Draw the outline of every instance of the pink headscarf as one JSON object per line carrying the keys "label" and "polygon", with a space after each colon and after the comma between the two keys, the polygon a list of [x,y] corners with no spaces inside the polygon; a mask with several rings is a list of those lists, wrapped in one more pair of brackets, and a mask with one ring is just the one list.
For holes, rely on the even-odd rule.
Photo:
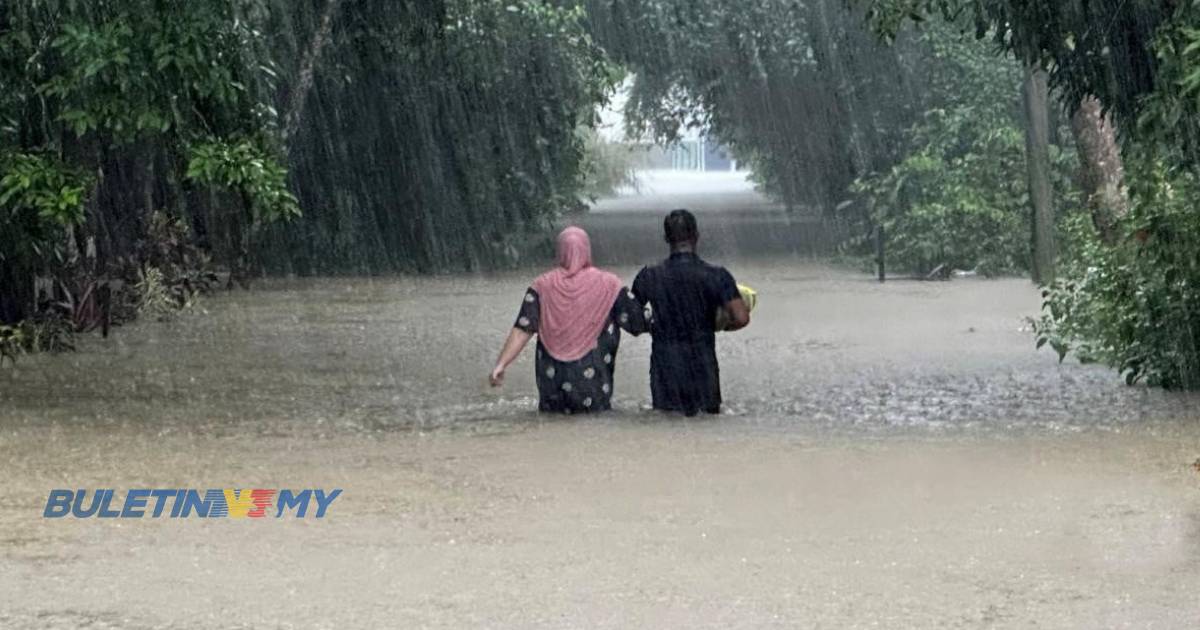
{"label": "pink headscarf", "polygon": [[567,227],[557,238],[557,256],[559,267],[538,277],[532,285],[540,297],[540,320],[538,332],[542,343],[551,356],[560,361],[576,361],[596,347],[598,338],[622,286],[620,279],[615,275],[592,266],[590,239],[586,232],[578,227]]}

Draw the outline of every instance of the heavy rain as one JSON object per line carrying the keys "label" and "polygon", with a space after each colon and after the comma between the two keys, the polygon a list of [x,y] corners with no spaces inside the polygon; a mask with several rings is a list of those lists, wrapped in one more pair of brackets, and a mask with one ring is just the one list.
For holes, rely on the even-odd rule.
{"label": "heavy rain", "polygon": [[1200,4],[1161,1],[855,0],[9,0],[0,5],[0,606],[0,629],[488,628],[1194,628],[1200,625],[1200,38]]}

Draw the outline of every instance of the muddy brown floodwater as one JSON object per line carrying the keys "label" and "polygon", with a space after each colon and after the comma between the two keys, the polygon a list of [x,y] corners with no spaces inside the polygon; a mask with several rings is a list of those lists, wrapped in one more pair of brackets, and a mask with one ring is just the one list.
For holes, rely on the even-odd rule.
{"label": "muddy brown floodwater", "polygon": [[[0,375],[0,628],[1009,628],[1197,628],[1200,621],[1200,477],[1191,465],[1200,455],[1198,398],[1123,385],[1115,374],[1035,351],[1024,318],[1038,312],[1037,292],[1020,279],[878,283],[788,252],[737,246],[738,231],[780,221],[780,231],[805,229],[768,209],[747,210],[745,221],[708,213],[710,247],[762,296],[751,329],[718,340],[728,411],[719,417],[689,421],[646,412],[649,340],[626,338],[618,361],[616,412],[591,418],[537,416],[530,356],[512,368],[504,390],[488,390],[483,381],[532,272],[485,276],[272,282],[205,301],[204,312],[169,323],[141,322],[107,339],[87,338],[75,355],[26,357]],[[48,491],[57,488],[340,487],[344,491],[324,520],[42,519]],[[653,251],[657,215],[609,209],[584,220],[624,278],[633,277],[632,253]]]}

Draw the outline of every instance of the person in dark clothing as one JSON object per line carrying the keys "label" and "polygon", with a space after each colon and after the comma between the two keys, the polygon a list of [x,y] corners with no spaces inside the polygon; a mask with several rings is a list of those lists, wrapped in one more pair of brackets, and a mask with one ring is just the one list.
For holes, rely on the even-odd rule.
{"label": "person in dark clothing", "polygon": [[719,379],[719,368],[715,350],[715,334],[719,309],[727,309],[728,319],[725,330],[737,330],[749,325],[750,315],[732,275],[724,268],[706,263],[696,253],[699,234],[695,217],[688,210],[674,210],[664,220],[665,241],[670,245],[670,257],[658,264],[642,268],[632,286],[633,297],[643,306],[649,303],[652,313],[651,331],[652,347],[650,378],[654,409],[678,412],[691,416],[701,411],[712,414],[719,413],[722,402]]}

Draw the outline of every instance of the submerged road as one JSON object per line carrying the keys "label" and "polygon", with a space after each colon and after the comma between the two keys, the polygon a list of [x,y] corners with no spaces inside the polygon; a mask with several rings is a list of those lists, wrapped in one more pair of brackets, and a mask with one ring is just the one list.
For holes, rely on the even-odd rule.
{"label": "submerged road", "polygon": [[639,265],[663,257],[662,219],[667,210],[685,208],[695,212],[702,229],[703,253],[715,260],[730,261],[785,256],[813,259],[835,253],[839,238],[812,213],[791,213],[757,193],[745,173],[731,172],[698,173],[663,171],[643,171],[638,176],[637,190],[627,190],[617,197],[599,201],[590,212],[574,221],[597,235],[593,245],[597,263],[607,265]]}
{"label": "submerged road", "polygon": [[[686,421],[646,411],[649,340],[626,338],[619,357],[615,413],[591,418],[538,416],[529,355],[512,368],[504,390],[488,390],[484,378],[533,271],[487,276],[285,281],[210,299],[201,313],[169,323],[140,322],[106,340],[87,338],[75,355],[28,357],[0,374],[0,628],[856,628],[1195,628],[1200,617],[1200,476],[1190,465],[1200,454],[1200,397],[1124,386],[1114,373],[1035,351],[1024,318],[1038,312],[1037,292],[1023,279],[874,283],[868,277],[813,262],[816,227],[783,214],[734,180],[653,181],[645,194],[607,201],[580,221],[592,232],[599,260],[630,280],[641,262],[657,258],[660,215],[674,206],[692,206],[700,215],[704,251],[761,292],[752,327],[719,340],[727,414]],[[43,519],[42,510],[52,488],[342,488],[325,519]]]}

